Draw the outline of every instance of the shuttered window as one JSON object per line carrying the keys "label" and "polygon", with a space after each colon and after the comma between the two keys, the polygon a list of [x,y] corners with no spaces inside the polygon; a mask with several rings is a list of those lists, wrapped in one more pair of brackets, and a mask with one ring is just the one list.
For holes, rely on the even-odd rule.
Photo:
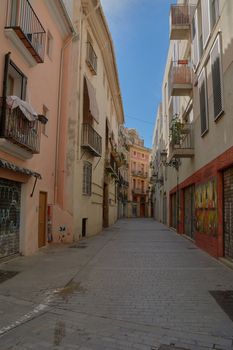
{"label": "shuttered window", "polygon": [[201,1],[201,5],[202,23],[202,31],[203,45],[204,50],[206,46],[210,35],[211,30],[210,25],[210,0],[203,0],[205,1]]}
{"label": "shuttered window", "polygon": [[92,174],[92,164],[88,162],[84,162],[83,169],[83,195],[86,195],[91,196]]}
{"label": "shuttered window", "polygon": [[210,0],[210,16],[211,28],[212,30],[219,16],[219,0]]}
{"label": "shuttered window", "polygon": [[199,38],[198,31],[198,13],[196,9],[192,22],[192,47],[193,45],[192,54],[192,59],[194,67],[195,68],[196,68],[199,62],[200,57],[199,53],[199,49],[198,36]]}
{"label": "shuttered window", "polygon": [[219,34],[210,52],[211,65],[212,79],[213,92],[214,114],[214,118],[215,120],[222,114],[223,110],[223,101],[222,80],[221,64],[220,45],[220,39]]}
{"label": "shuttered window", "polygon": [[204,135],[208,129],[208,110],[207,93],[206,74],[205,68],[204,67],[198,79],[199,98],[200,108],[201,128],[201,135]]}

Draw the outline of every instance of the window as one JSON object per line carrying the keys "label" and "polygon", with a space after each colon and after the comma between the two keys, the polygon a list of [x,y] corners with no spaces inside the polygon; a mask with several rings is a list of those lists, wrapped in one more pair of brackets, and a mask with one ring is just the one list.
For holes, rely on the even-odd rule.
{"label": "window", "polygon": [[142,158],[145,158],[145,156],[146,155],[142,154]]}
{"label": "window", "polygon": [[211,66],[212,80],[213,90],[214,112],[214,118],[215,120],[222,114],[223,110],[223,101],[222,80],[221,68],[220,41],[220,37],[219,34],[210,52]]}
{"label": "window", "polygon": [[208,129],[208,110],[207,93],[206,74],[206,72],[205,67],[204,67],[198,79],[199,98],[200,108],[201,128],[201,135],[204,135]]}
{"label": "window", "polygon": [[84,162],[83,169],[83,195],[86,195],[91,196],[92,184],[92,164],[88,162]]}
{"label": "window", "polygon": [[[42,133],[46,136],[48,136],[48,128],[47,124],[48,126],[47,122],[45,125],[45,123],[41,123],[41,129]],[[46,117],[48,118],[48,112],[49,112],[48,108],[44,105],[43,106],[43,110],[42,114]]]}
{"label": "window", "polygon": [[133,179],[133,189],[137,188],[136,187],[136,181],[137,180]]}
{"label": "window", "polygon": [[201,2],[201,10],[202,26],[203,44],[203,48],[205,48],[207,44],[208,40],[210,36],[211,31],[210,24],[210,0],[206,0]]}
{"label": "window", "polygon": [[211,30],[212,30],[219,16],[219,0],[210,0],[210,16]]}
{"label": "window", "polygon": [[50,59],[51,57],[52,59],[53,44],[53,38],[50,32],[48,30],[47,37],[47,43],[46,52]]}
{"label": "window", "polygon": [[20,99],[24,100],[26,99],[26,95],[27,79],[26,77],[16,65],[10,60],[9,62],[6,89],[6,96],[10,96],[14,95],[19,97]]}
{"label": "window", "polygon": [[106,75],[104,70],[103,72],[103,85],[105,88],[106,80]]}

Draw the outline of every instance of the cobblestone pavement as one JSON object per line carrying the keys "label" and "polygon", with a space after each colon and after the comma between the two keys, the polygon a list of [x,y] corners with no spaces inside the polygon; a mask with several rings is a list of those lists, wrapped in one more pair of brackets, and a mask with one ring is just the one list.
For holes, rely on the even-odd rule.
{"label": "cobblestone pavement", "polygon": [[68,246],[52,246],[41,251],[33,257],[15,259],[0,265],[0,269],[21,272],[14,277],[0,284],[0,350],[15,349],[19,350],[38,349],[69,350],[73,349],[86,350],[129,350],[156,350],[163,345],[173,345],[178,348],[193,350],[233,350],[233,323],[211,295],[210,291],[233,290],[233,271],[197,248],[189,241],[151,219],[131,219],[118,221],[112,228],[106,230],[99,236],[83,241],[72,248]]}

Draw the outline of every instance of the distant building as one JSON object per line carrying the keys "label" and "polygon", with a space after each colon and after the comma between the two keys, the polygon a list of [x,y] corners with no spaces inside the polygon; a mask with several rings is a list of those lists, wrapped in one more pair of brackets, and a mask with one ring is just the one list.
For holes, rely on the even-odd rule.
{"label": "distant building", "polygon": [[128,150],[129,148],[128,161],[129,164],[128,169],[129,178],[128,199],[128,204],[127,217],[151,217],[151,207],[149,199],[151,197],[149,196],[150,188],[149,184],[150,176],[149,171],[150,153],[152,151],[144,146],[144,142],[139,136],[136,129],[125,129],[127,134]]}

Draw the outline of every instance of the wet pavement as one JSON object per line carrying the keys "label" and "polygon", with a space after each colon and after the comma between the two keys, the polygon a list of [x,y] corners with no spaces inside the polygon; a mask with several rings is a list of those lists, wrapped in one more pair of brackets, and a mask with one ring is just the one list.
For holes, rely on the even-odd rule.
{"label": "wet pavement", "polygon": [[0,265],[1,271],[20,272],[0,284],[0,350],[52,349],[109,350],[113,349],[126,350],[130,349],[155,350],[210,350],[233,350],[233,324],[229,310],[232,310],[233,271],[197,248],[189,241],[151,219],[131,219],[119,221],[112,227],[103,231],[102,235],[68,246],[51,246],[42,250],[33,257],[18,258]]}

